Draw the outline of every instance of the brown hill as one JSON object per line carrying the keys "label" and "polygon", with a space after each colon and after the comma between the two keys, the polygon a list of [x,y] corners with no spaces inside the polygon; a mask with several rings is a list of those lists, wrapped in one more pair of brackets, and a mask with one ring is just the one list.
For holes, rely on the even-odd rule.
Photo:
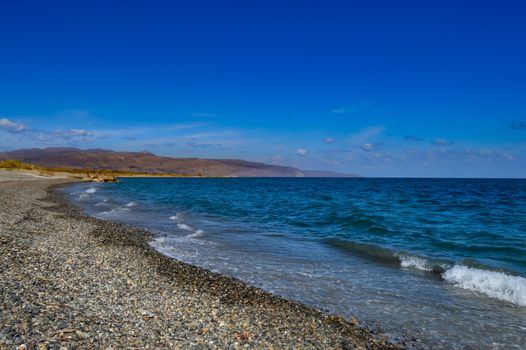
{"label": "brown hill", "polygon": [[159,174],[170,173],[211,176],[269,177],[302,177],[303,173],[296,168],[271,165],[241,160],[228,159],[175,158],[158,156],[148,152],[118,152],[100,149],[92,149],[84,150],[73,148],[49,148],[41,149],[35,148],[4,152],[0,152],[0,160],[15,159],[39,166],[54,167],[89,168],[137,172],[143,172]]}

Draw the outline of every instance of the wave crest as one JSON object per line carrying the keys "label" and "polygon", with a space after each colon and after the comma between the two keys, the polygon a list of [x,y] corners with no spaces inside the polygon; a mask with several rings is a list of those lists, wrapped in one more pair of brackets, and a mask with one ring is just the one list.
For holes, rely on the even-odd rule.
{"label": "wave crest", "polygon": [[177,227],[183,230],[190,231],[194,231],[194,229],[190,226],[186,224],[182,223],[177,223]]}
{"label": "wave crest", "polygon": [[400,263],[401,267],[406,268],[410,268],[425,271],[434,271],[434,268],[426,259],[414,256],[408,255],[399,255]]}
{"label": "wave crest", "polygon": [[460,265],[456,265],[445,271],[442,275],[445,281],[455,286],[465,289],[484,294],[490,297],[505,301],[521,306],[526,306],[526,278],[510,275],[500,272],[478,269]]}
{"label": "wave crest", "polygon": [[450,261],[431,259],[421,257],[404,252],[398,252],[385,248],[368,244],[358,243],[336,239],[330,239],[326,241],[335,247],[349,251],[356,255],[374,259],[389,264],[395,264],[405,268],[423,271],[439,275],[448,283],[454,286],[483,294],[489,297],[512,303],[519,306],[526,306],[526,278],[495,271],[481,269],[464,265],[457,265]]}

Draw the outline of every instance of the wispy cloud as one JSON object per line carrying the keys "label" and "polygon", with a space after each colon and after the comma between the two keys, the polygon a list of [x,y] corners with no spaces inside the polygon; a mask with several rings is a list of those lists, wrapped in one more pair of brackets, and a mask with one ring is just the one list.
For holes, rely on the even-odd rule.
{"label": "wispy cloud", "polygon": [[282,163],[286,160],[285,159],[283,156],[279,155],[274,155],[269,158],[269,162],[274,165],[275,165],[284,164]]}
{"label": "wispy cloud", "polygon": [[381,125],[382,126],[375,126],[366,128],[361,130],[354,134],[350,136],[349,142],[354,145],[360,145],[366,143],[370,140],[381,135],[386,130],[385,126]]}
{"label": "wispy cloud", "polygon": [[[193,129],[203,127],[207,125],[207,123],[204,123],[201,122],[197,123],[185,123],[173,124],[165,126],[162,128],[166,131],[176,131],[189,129]],[[158,129],[156,128],[155,128],[153,129]]]}
{"label": "wispy cloud", "polygon": [[93,134],[92,132],[85,129],[70,129],[65,132],[66,135],[74,137],[81,136],[85,136],[85,137],[89,136],[93,136]]}
{"label": "wispy cloud", "polygon": [[336,140],[334,138],[330,137],[325,137],[327,138],[324,138],[323,142],[326,144],[331,144],[335,143]]}
{"label": "wispy cloud", "polygon": [[69,109],[67,110],[63,110],[57,113],[56,117],[60,118],[61,119],[86,119],[92,117],[92,115],[90,111],[81,109]]}
{"label": "wispy cloud", "polygon": [[433,163],[446,161],[462,163],[471,162],[483,162],[490,163],[506,161],[512,161],[516,159],[515,155],[509,150],[497,149],[485,149],[459,148],[439,148],[437,149],[420,150],[414,149],[408,149],[404,150],[405,159],[413,162],[418,161],[424,161]]}
{"label": "wispy cloud", "polygon": [[0,128],[9,132],[13,133],[17,133],[22,132],[27,130],[26,124],[18,123],[7,118],[0,118]]}
{"label": "wispy cloud", "polygon": [[209,118],[220,117],[223,115],[219,114],[212,113],[208,113],[204,112],[206,113],[192,113],[192,117],[201,118]]}
{"label": "wispy cloud", "polygon": [[442,147],[445,146],[449,146],[453,144],[453,143],[445,139],[441,138],[438,138],[432,141],[432,143],[433,145]]}
{"label": "wispy cloud", "polygon": [[381,144],[377,143],[364,143],[366,144],[362,144],[360,147],[363,151],[368,152],[376,151]]}
{"label": "wispy cloud", "polygon": [[74,129],[60,130],[62,129],[50,130],[32,130],[31,133],[34,139],[44,144],[48,145],[54,143],[59,143],[63,141],[78,143],[86,143],[91,142],[98,138],[93,134],[95,132],[84,129],[80,129],[72,128]]}
{"label": "wispy cloud", "polygon": [[[190,147],[191,148],[207,148],[214,147],[214,144],[210,143],[205,143],[199,142],[195,139],[191,139],[187,141],[186,142],[186,146]],[[218,146],[221,146],[219,143]]]}
{"label": "wispy cloud", "polygon": [[[68,125],[76,123],[80,125],[93,125],[86,120],[91,118],[91,113],[81,110],[65,110],[46,118],[47,123],[39,123],[44,126],[40,128],[37,120],[33,123],[35,127],[31,127],[11,119],[5,118],[0,118],[0,130],[6,131],[13,134],[24,133],[25,139],[13,139],[17,147],[82,146],[88,143],[98,142],[96,146],[112,148],[131,147],[144,147],[149,139],[153,136],[170,136],[171,140],[165,140],[164,143],[173,142],[174,137],[182,137],[186,130],[195,129],[208,125],[202,122],[178,123],[159,126],[155,125],[138,126],[122,128],[87,128],[81,127],[61,128],[44,127],[53,121]],[[45,117],[39,117],[39,121]]]}
{"label": "wispy cloud", "polygon": [[408,142],[418,142],[423,141],[423,139],[419,137],[413,136],[404,136],[404,140]]}
{"label": "wispy cloud", "polygon": [[362,112],[367,110],[371,107],[371,103],[367,101],[357,101],[355,103],[338,107],[331,110],[331,113],[338,114],[350,114]]}

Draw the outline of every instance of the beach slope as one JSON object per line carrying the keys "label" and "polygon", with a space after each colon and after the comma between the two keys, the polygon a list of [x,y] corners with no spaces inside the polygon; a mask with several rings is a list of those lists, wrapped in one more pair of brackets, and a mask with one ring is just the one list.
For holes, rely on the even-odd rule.
{"label": "beach slope", "polygon": [[14,349],[23,344],[29,349],[92,348],[141,349],[145,348],[224,349],[248,348],[263,349],[309,348],[326,349],[391,349],[396,348],[360,327],[295,302],[288,301],[242,283],[234,279],[176,261],[153,250],[148,243],[150,235],[146,231],[83,216],[52,191],[52,187],[70,181],[66,179],[48,179],[10,172],[0,172],[0,349]]}

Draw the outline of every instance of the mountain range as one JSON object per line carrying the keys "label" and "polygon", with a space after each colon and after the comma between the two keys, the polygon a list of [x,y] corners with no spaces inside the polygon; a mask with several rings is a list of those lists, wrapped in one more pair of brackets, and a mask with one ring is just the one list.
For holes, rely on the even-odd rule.
{"label": "mountain range", "polygon": [[98,149],[56,148],[34,148],[2,152],[0,152],[0,160],[14,159],[33,164],[37,166],[58,167],[87,168],[163,174],[173,173],[193,175],[198,174],[205,176],[265,177],[359,177],[354,174],[347,174],[325,171],[303,171],[293,167],[281,166],[235,159],[176,158],[172,157],[158,156],[150,152],[119,152],[110,150]]}

